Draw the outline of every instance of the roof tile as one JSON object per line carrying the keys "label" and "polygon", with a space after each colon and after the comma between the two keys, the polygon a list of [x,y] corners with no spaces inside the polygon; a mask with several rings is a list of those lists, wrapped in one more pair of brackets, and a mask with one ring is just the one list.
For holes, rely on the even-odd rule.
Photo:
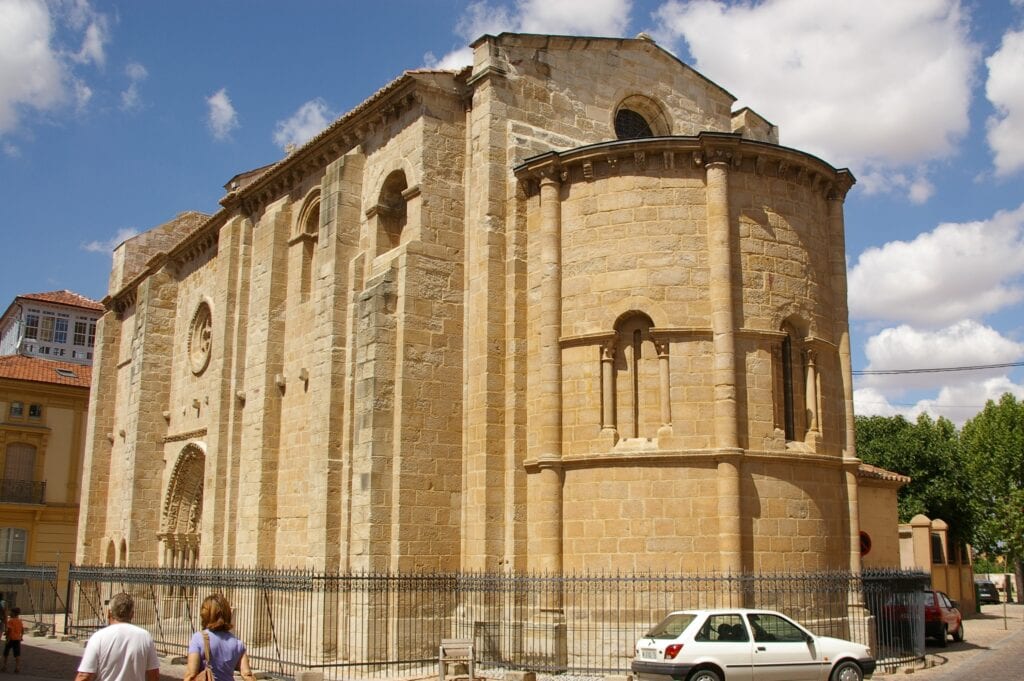
{"label": "roof tile", "polygon": [[88,389],[91,383],[92,367],[85,365],[69,362],[17,355],[0,356],[0,378],[19,380],[69,386],[80,387]]}

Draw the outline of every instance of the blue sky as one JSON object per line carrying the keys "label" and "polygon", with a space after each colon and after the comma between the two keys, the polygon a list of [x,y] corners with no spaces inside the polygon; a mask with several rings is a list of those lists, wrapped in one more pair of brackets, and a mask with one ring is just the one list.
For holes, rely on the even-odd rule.
{"label": "blue sky", "polygon": [[[407,69],[466,64],[468,43],[485,32],[514,31],[631,37],[643,31],[780,127],[780,141],[852,170],[859,182],[845,202],[854,370],[910,369],[1020,363],[1024,356],[1024,0],[786,0],[740,2],[664,0],[418,0],[366,2],[219,0],[165,2],[86,0],[0,0],[0,224],[4,237],[0,306],[18,294],[66,288],[98,299],[105,295],[113,245],[189,209],[213,213],[231,175],[281,159],[288,144],[299,144]],[[1024,369],[1010,368],[856,378],[856,413],[945,415],[960,424],[1005,390],[1024,398]]]}

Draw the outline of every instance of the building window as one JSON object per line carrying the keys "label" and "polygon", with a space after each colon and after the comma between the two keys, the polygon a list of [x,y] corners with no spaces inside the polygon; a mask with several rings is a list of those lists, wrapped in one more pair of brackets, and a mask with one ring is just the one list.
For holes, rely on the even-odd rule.
{"label": "building window", "polygon": [[56,318],[50,315],[45,315],[41,318],[40,331],[40,340],[47,342],[53,342],[54,338],[54,329]]}
{"label": "building window", "polygon": [[79,320],[74,323],[73,345],[81,347],[93,347],[95,338],[95,330],[96,326],[95,322],[91,322]]}
{"label": "building window", "polygon": [[67,343],[68,319],[59,318],[55,318],[54,327],[54,334],[53,341],[56,343],[63,344]]}
{"label": "building window", "polygon": [[615,124],[615,128],[617,139],[630,139],[652,137],[653,133],[646,119],[640,114],[629,109],[621,109],[616,113]]}
{"label": "building window", "polygon": [[41,404],[30,404],[28,414],[30,418],[38,419],[42,417],[42,413],[43,409]]}
{"label": "building window", "polygon": [[199,375],[205,371],[210,359],[212,343],[212,313],[209,304],[205,301],[201,301],[197,307],[191,322],[188,343],[188,355],[192,374]]}
{"label": "building window", "polygon": [[29,314],[26,316],[25,337],[27,339],[38,339],[39,329],[39,314]]}
{"label": "building window", "polygon": [[622,100],[616,109],[612,123],[617,139],[634,139],[668,135],[672,134],[672,126],[667,115],[661,106],[654,100],[643,95],[630,95]]}
{"label": "building window", "polygon": [[25,557],[27,542],[27,531],[21,528],[3,527],[0,530],[0,563],[13,563],[24,564],[26,556]]}
{"label": "building window", "polygon": [[10,403],[9,413],[11,417],[15,418],[19,418],[23,417],[24,413],[24,406],[22,402],[18,401],[14,401]]}

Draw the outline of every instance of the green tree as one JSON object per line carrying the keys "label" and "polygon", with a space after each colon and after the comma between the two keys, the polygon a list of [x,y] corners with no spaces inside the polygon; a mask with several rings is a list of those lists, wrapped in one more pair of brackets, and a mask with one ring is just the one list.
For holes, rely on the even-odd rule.
{"label": "green tree", "polygon": [[976,548],[992,554],[1005,556],[1017,574],[1019,600],[1021,583],[1021,562],[1024,557],[1024,402],[1020,402],[1012,395],[1006,392],[997,403],[990,400],[982,411],[962,427],[961,443],[976,492],[972,503],[979,519],[973,540]]}
{"label": "green tree", "polygon": [[961,541],[970,541],[974,531],[974,508],[971,503],[971,480],[966,471],[956,428],[949,420],[941,417],[936,421],[926,414],[921,414],[913,424],[901,416],[889,417],[877,416],[856,418],[856,440],[857,454],[863,461],[910,477],[912,481],[898,492],[899,520],[906,523],[917,514],[923,514],[933,519],[941,519],[948,523],[951,536]]}

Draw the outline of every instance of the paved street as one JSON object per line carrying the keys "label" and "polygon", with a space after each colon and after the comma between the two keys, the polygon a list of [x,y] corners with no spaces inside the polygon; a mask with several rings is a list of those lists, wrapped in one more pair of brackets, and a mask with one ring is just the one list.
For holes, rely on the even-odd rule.
{"label": "paved street", "polygon": [[958,643],[952,642],[944,649],[932,644],[928,646],[924,669],[904,670],[890,674],[876,674],[875,678],[893,678],[903,676],[912,670],[914,681],[949,681],[972,678],[987,679],[994,681],[1019,681],[1024,678],[1024,606],[1013,604],[1005,607],[1005,620],[1003,605],[984,605],[980,615],[972,615],[965,623],[965,641]]}
{"label": "paved street", "polygon": [[[1024,605],[1010,605],[1005,608],[1001,605],[986,605],[981,615],[974,615],[965,622],[966,640],[960,643],[951,642],[945,650],[933,644],[928,646],[926,659],[923,666],[887,674],[877,673],[874,678],[894,679],[912,674],[913,681],[950,681],[968,678],[988,679],[994,681],[1019,681],[1024,678]],[[21,674],[13,675],[13,660],[9,660],[7,674],[0,674],[0,681],[72,681],[83,650],[83,643],[27,636],[23,645],[22,668]],[[180,681],[184,674],[184,666],[165,660],[161,664],[161,681]]]}

